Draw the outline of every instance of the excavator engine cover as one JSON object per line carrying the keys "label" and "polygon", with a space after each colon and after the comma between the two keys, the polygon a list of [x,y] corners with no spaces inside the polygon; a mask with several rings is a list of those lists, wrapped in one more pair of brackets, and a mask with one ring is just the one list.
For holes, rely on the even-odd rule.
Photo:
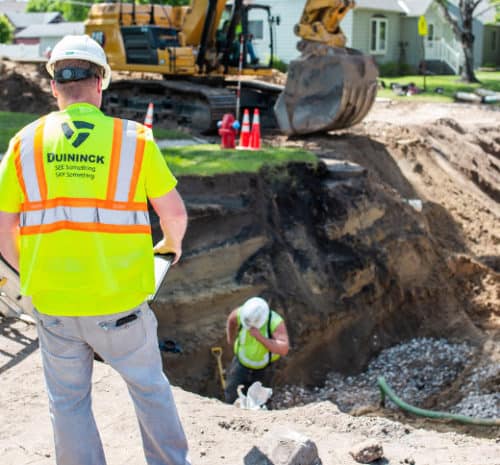
{"label": "excavator engine cover", "polygon": [[376,97],[378,70],[373,58],[362,54],[357,50],[346,48],[336,48],[316,42],[303,40],[297,45],[302,55],[289,64],[287,81],[284,91],[279,97],[274,107],[274,112],[281,130],[288,135],[321,132],[349,127],[361,121],[370,109]]}

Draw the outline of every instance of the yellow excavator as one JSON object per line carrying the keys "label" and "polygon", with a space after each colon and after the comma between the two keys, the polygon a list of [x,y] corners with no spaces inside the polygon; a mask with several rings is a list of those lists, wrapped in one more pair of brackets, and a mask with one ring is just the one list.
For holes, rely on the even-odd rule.
{"label": "yellow excavator", "polygon": [[[114,80],[104,95],[103,108],[108,114],[134,119],[143,116],[149,102],[155,102],[155,122],[166,120],[188,125],[201,132],[212,132],[225,113],[239,113],[239,108],[259,108],[261,127],[279,129],[287,135],[321,132],[348,127],[361,121],[370,109],[375,98],[378,73],[373,58],[346,47],[346,40],[339,24],[347,12],[356,5],[350,0],[306,0],[302,15],[293,32],[301,39],[297,46],[302,55],[289,64],[285,87],[265,81],[265,76],[272,76],[275,57],[275,28],[280,18],[272,15],[270,6],[235,0],[192,0],[189,6],[124,3],[104,3],[92,4],[84,31],[102,45],[113,70],[142,73],[139,78]],[[255,17],[264,18],[268,24],[269,60],[265,63],[248,58]],[[154,79],[150,73],[162,74]]]}

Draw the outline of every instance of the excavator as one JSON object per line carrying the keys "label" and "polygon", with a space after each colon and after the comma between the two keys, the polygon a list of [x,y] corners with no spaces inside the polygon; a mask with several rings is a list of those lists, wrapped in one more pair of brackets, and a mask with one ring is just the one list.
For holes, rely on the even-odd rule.
{"label": "excavator", "polygon": [[[113,71],[125,71],[132,75],[125,79],[114,80],[104,95],[103,110],[112,115],[133,119],[142,115],[151,101],[155,107],[155,122],[169,121],[188,126],[202,133],[214,131],[225,113],[235,113],[238,119],[240,108],[259,109],[261,127],[276,128],[286,135],[300,135],[346,128],[360,122],[369,111],[375,99],[378,73],[374,59],[346,46],[346,39],[339,25],[346,13],[356,5],[353,0],[306,0],[300,20],[294,27],[294,33],[301,39],[297,46],[301,56],[289,63],[285,87],[271,83],[275,54],[275,29],[280,17],[272,16],[271,6],[244,2],[240,0],[193,0],[186,6],[152,4],[137,4],[120,2],[92,4],[85,25],[85,32],[102,45]],[[269,59],[264,63],[248,58],[255,14],[267,20],[269,43]]]}

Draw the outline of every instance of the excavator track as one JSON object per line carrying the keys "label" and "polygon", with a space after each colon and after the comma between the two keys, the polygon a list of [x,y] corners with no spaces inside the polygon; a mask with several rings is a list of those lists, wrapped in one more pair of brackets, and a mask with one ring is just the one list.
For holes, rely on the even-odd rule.
{"label": "excavator track", "polygon": [[187,81],[173,80],[154,80],[136,79],[130,80],[124,79],[113,82],[104,94],[102,108],[106,114],[134,120],[139,120],[143,119],[149,103],[154,103],[154,120],[155,124],[170,126],[174,124],[187,126],[201,133],[215,132],[218,123],[225,113],[234,113],[236,106],[236,96],[234,92],[223,87],[215,87]]}
{"label": "excavator track", "polygon": [[[202,84],[192,80],[170,80],[125,79],[118,81],[114,81],[104,94],[102,108],[106,114],[139,121],[144,118],[149,103],[154,102],[154,124],[187,126],[200,133],[214,133],[217,129],[217,123],[222,120],[224,114],[229,113],[236,114],[237,84],[236,80],[213,79],[213,85],[207,85],[207,78]],[[274,104],[284,87],[256,80],[245,80],[240,83],[240,116],[245,107],[252,111],[258,107],[260,113],[261,127],[268,129],[278,128],[273,109]]]}

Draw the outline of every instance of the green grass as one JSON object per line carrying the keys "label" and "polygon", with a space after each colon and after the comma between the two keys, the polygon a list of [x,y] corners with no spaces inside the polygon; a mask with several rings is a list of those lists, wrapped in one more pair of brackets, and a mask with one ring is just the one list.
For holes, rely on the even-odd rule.
{"label": "green grass", "polygon": [[[36,119],[41,115],[22,113],[0,111],[0,153],[4,153],[7,149],[9,140],[23,127]],[[179,130],[174,130],[159,128],[153,128],[154,135],[157,140],[166,139],[170,140],[179,139],[190,139],[191,136]]]}
{"label": "green grass", "polygon": [[8,112],[0,111],[0,153],[3,153],[7,150],[9,141],[21,128],[35,120],[40,116],[38,115],[23,113]]}
{"label": "green grass", "polygon": [[319,161],[313,153],[301,149],[285,148],[265,148],[256,151],[244,150],[223,150],[217,145],[197,145],[191,146],[168,148],[162,151],[172,172],[177,176],[187,175],[204,176],[242,172],[256,172],[264,165],[281,165],[290,162],[305,162],[315,164]]}
{"label": "green grass", "polygon": [[[397,83],[402,85],[406,85],[412,82],[419,88],[423,90],[424,84],[424,77],[421,75],[397,77],[381,77],[380,80],[385,82],[387,89],[379,89],[377,96],[386,98],[419,101],[442,102],[444,103],[454,101],[454,96],[456,92],[472,92],[476,89],[481,88],[500,92],[500,72],[477,72],[476,77],[482,82],[474,84],[465,83],[460,81],[458,76],[425,76],[426,91],[422,93],[409,97],[405,96],[397,96],[390,88],[390,83]],[[438,95],[435,91],[436,88],[443,88],[443,93]]]}
{"label": "green grass", "polygon": [[157,140],[162,140],[191,139],[191,136],[183,131],[177,130],[168,129],[153,127],[153,134]]}

